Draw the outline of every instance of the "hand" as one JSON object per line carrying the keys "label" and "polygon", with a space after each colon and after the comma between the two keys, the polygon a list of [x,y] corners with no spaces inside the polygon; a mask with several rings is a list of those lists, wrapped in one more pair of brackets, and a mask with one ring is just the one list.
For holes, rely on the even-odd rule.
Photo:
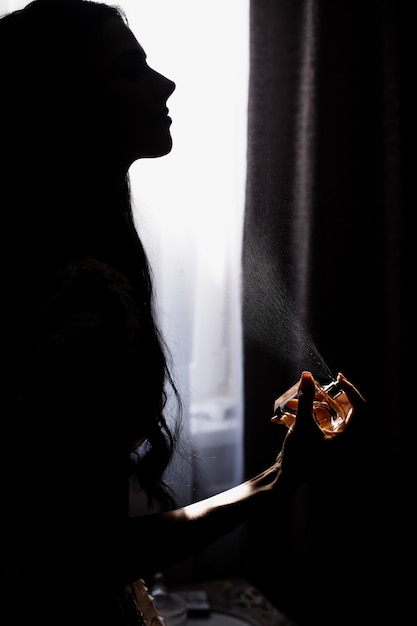
{"label": "hand", "polygon": [[[346,419],[346,429],[351,421],[353,417],[357,412],[357,409],[364,408],[366,404],[366,401],[358,390],[351,382],[347,380],[343,374],[339,373],[337,376],[337,381],[339,382],[340,386],[345,392],[352,405],[352,408],[349,412]],[[356,418],[354,418],[353,422],[356,422]]]}
{"label": "hand", "polygon": [[313,415],[313,401],[315,394],[314,378],[310,372],[302,372],[299,386],[297,415],[293,425],[289,428],[277,459],[281,466],[280,471],[281,475],[280,480],[289,485],[291,489],[296,488],[313,475],[323,470],[331,461],[331,456],[341,449],[341,443],[345,441],[350,437],[359,436],[359,431],[357,427],[357,412],[367,404],[359,392],[342,374],[338,374],[337,379],[351,402],[352,406],[347,416],[345,427],[339,432],[327,435],[321,430]]}

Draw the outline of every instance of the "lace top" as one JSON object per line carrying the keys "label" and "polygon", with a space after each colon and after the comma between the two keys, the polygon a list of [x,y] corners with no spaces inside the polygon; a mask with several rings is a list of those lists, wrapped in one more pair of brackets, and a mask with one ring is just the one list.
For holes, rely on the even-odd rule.
{"label": "lace top", "polygon": [[[1,446],[0,486],[3,502],[0,622],[6,626],[40,623],[44,626],[80,623],[117,626],[144,625],[148,622],[133,600],[134,586],[126,584],[122,574],[125,570],[123,559],[132,540],[126,532],[129,503],[128,482],[129,444],[133,439],[131,413],[138,410],[129,391],[132,384],[141,385],[141,377],[132,375],[132,355],[141,350],[139,320],[129,284],[116,270],[92,258],[66,266],[39,310],[33,313],[16,336],[16,349],[5,377]],[[146,370],[146,353],[142,367]]]}

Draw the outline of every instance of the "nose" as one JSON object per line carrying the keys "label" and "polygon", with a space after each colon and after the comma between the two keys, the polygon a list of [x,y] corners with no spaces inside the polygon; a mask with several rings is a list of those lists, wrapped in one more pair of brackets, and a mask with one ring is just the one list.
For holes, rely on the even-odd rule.
{"label": "nose", "polygon": [[154,69],[150,69],[154,77],[154,82],[158,85],[158,89],[163,95],[167,100],[170,97],[176,88],[176,84],[171,80],[164,75],[160,73]]}
{"label": "nose", "polygon": [[164,77],[165,79],[166,85],[165,90],[167,99],[170,97],[175,90],[176,89],[176,85],[173,81],[166,77]]}

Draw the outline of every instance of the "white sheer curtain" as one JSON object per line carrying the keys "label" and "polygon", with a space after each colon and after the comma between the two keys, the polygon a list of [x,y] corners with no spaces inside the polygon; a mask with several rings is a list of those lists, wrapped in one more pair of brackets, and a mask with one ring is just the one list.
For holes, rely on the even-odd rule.
{"label": "white sheer curtain", "polygon": [[10,11],[21,8],[27,4],[28,4],[27,0],[26,2],[21,0],[0,0],[0,15],[2,15]]}
{"label": "white sheer curtain", "polygon": [[[195,467],[174,486],[183,501],[203,497],[237,483],[242,475],[241,435],[242,431],[240,284],[240,253],[246,168],[246,130],[249,39],[249,0],[155,0],[148,2],[129,0],[105,1],[109,4],[117,4],[125,10],[133,31],[148,55],[148,62],[153,68],[173,79],[178,87],[167,103],[173,120],[171,129],[174,143],[172,153],[161,159],[142,160],[131,167],[131,178],[137,226],[153,266],[158,307],[162,328],[173,355],[175,375],[187,407],[185,435],[189,434],[190,450],[195,456]],[[0,0],[0,13],[24,7],[29,2],[20,0]]]}
{"label": "white sheer curtain", "polygon": [[247,109],[249,0],[176,1],[158,0],[146,5],[133,0],[122,0],[132,28],[148,55],[148,64],[175,81],[177,87],[168,104],[173,121],[171,129],[174,145],[171,154],[161,159],[136,162],[130,171],[136,208],[137,225],[154,267],[159,308],[163,329],[173,355],[180,388],[188,406],[188,426],[196,465],[194,475],[186,482],[195,491],[182,493],[186,499],[204,497],[237,483],[242,478],[242,426],[240,288],[240,255],[246,169],[246,121]]}

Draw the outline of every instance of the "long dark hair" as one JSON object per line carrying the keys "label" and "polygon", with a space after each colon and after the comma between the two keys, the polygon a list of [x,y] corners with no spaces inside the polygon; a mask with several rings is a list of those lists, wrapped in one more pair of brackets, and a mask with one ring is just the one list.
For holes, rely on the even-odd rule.
{"label": "long dark hair", "polygon": [[[10,250],[3,277],[3,289],[7,297],[3,325],[7,359],[13,361],[13,335],[10,331],[38,306],[50,280],[70,261],[92,256],[108,264],[128,280],[140,317],[142,346],[150,357],[147,379],[147,400],[139,404],[147,408],[138,417],[141,431],[147,434],[146,453],[136,454],[132,443],[132,471],[147,494],[149,505],[157,504],[164,509],[175,506],[173,494],[163,478],[178,443],[181,424],[181,400],[171,372],[169,351],[159,330],[154,309],[153,278],[146,254],[134,223],[128,174],[120,186],[113,184],[110,139],[105,132],[109,116],[92,82],[88,62],[92,42],[106,18],[115,17],[127,23],[126,17],[119,7],[86,0],[35,0],[22,9],[0,18],[0,45],[2,97],[0,101],[0,116],[3,121],[0,145],[0,199],[3,224],[3,247]],[[169,422],[166,416],[168,388],[176,401],[175,420]]]}

